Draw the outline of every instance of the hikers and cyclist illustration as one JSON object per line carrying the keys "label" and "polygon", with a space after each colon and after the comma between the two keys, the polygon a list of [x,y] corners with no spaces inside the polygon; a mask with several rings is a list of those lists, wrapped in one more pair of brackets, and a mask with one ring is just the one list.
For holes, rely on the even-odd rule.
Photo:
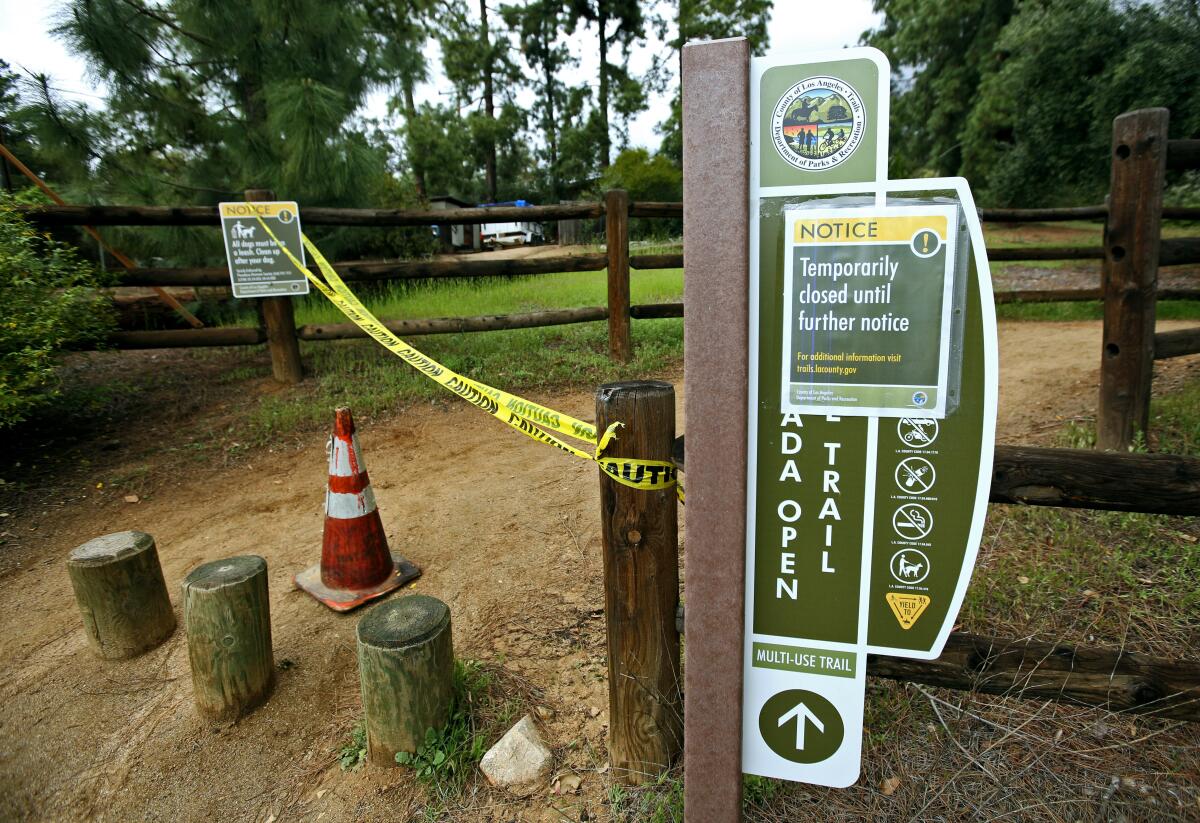
{"label": "hikers and cyclist illustration", "polygon": [[845,146],[853,130],[853,123],[848,106],[842,96],[827,89],[817,89],[811,94],[797,99],[783,119],[784,136],[788,146],[797,154],[805,158],[820,159],[830,156]]}

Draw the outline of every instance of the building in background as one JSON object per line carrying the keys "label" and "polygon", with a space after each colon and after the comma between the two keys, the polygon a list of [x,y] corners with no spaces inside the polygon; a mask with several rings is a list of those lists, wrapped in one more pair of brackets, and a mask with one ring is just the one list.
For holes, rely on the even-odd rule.
{"label": "building in background", "polygon": [[[441,242],[444,251],[480,250],[482,248],[480,224],[446,224],[436,226],[434,232]],[[468,203],[449,195],[443,195],[430,198],[429,202],[430,210],[437,211],[465,208],[475,208],[474,204]]]}
{"label": "building in background", "polygon": [[[541,222],[517,221],[515,222],[495,222],[482,224],[481,229],[482,242],[485,247],[492,248],[540,243],[544,241],[544,231]],[[481,204],[481,208],[490,206],[501,207],[530,207],[535,205],[525,200],[518,200],[498,203]]]}

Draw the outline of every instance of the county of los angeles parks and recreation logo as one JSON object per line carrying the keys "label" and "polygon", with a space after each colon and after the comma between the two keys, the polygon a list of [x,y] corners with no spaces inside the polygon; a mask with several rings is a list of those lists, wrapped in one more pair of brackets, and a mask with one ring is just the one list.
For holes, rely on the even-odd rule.
{"label": "county of los angeles parks and recreation logo", "polygon": [[826,76],[813,76],[796,83],[783,94],[773,109],[771,134],[776,150],[785,161],[800,170],[817,171],[832,168],[845,160],[857,149],[865,133],[866,115],[863,101],[853,87],[837,78]]}

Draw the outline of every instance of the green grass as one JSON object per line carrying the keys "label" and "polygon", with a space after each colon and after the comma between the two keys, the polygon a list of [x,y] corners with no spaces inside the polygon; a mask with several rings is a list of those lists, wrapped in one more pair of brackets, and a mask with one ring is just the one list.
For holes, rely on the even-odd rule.
{"label": "green grass", "polygon": [[[410,342],[452,370],[514,393],[548,392],[570,386],[594,386],[610,381],[663,373],[680,365],[683,330],[681,319],[639,320],[633,324],[634,357],[629,364],[616,364],[608,357],[607,326],[599,323],[459,335],[438,335],[414,338]],[[326,425],[331,407],[352,404],[356,414],[375,415],[394,413],[402,406],[420,401],[456,402],[453,395],[370,340],[302,344],[302,354],[309,377],[297,390],[266,396],[249,412],[246,441],[257,444],[297,429]],[[269,377],[270,368],[256,351],[239,352],[239,356],[254,360],[258,376]]]}
{"label": "green grass", "polygon": [[[1151,514],[1062,509],[1032,506],[993,506],[979,561],[961,613],[968,630],[1013,636],[1035,634],[1041,638],[1110,645],[1177,657],[1179,649],[1190,648],[1200,628],[1200,520]],[[1149,442],[1155,452],[1200,456],[1200,383],[1192,383],[1152,401]],[[1090,448],[1095,440],[1093,427],[1072,422],[1061,432],[1060,444],[1067,447]]]}
{"label": "green grass", "polygon": [[[633,323],[635,358],[629,365],[614,365],[607,356],[607,326],[601,322],[485,333],[418,336],[407,341],[451,369],[514,392],[545,392],[653,374],[678,367],[682,356],[682,320],[638,320]],[[330,407],[352,401],[356,412],[369,415],[384,414],[408,403],[449,398],[449,394],[370,340],[302,343],[302,352],[310,378],[303,389],[264,397],[250,413],[248,443],[263,442],[290,431],[324,425]],[[505,278],[456,279],[423,283],[398,282],[353,287],[372,311],[383,320],[515,313],[606,304],[606,283],[603,271]],[[1006,303],[996,307],[1000,319],[1044,321],[1093,320],[1102,317],[1102,303]],[[681,269],[632,271],[631,293],[634,304],[681,301],[684,275]],[[314,293],[295,304],[298,324],[345,323],[345,317],[320,294]],[[244,350],[237,355],[247,361],[226,371],[228,380],[268,376],[267,368],[257,350]],[[1165,301],[1159,304],[1160,318],[1200,318],[1200,301]],[[256,320],[249,308],[240,308],[225,321],[251,326]],[[648,248],[647,253],[669,250],[666,246]]]}
{"label": "green grass", "polygon": [[1007,506],[993,508],[990,520],[992,535],[986,540],[960,617],[969,630],[1012,636],[1035,635],[1043,639],[1106,645],[1123,645],[1133,650],[1176,656],[1179,648],[1189,648],[1200,625],[1200,551],[1196,550],[1200,531],[1190,519],[1145,514]]}
{"label": "green grass", "polygon": [[366,762],[368,754],[368,745],[365,721],[360,719],[355,724],[350,733],[348,741],[343,744],[338,751],[338,759],[340,767],[343,771],[355,771]]}
{"label": "green grass", "polygon": [[[1101,320],[1103,316],[1103,303],[1099,301],[1078,301],[1074,302],[1029,302],[996,304],[997,319],[1008,320],[1041,321],[1070,321]],[[1156,313],[1157,318],[1163,320],[1185,319],[1189,320],[1200,319],[1200,300],[1167,300],[1157,302]]]}
{"label": "green grass", "polygon": [[[607,291],[605,272],[599,271],[550,274],[507,278],[456,278],[423,283],[396,281],[380,285],[351,284],[352,289],[379,319],[387,320],[505,314],[543,310],[606,305]],[[683,269],[660,270],[632,270],[630,280],[631,300],[633,304],[680,301],[683,293]],[[301,325],[348,322],[341,312],[322,295],[315,292],[295,302],[296,322]],[[224,325],[254,326],[258,322],[251,308],[243,306],[222,318]]]}
{"label": "green grass", "polygon": [[1155,450],[1160,452],[1196,456],[1200,456],[1200,383],[1193,382],[1170,394],[1152,399],[1150,433],[1155,445]]}
{"label": "green grass", "polygon": [[[589,385],[658,373],[678,367],[682,354],[682,321],[678,319],[638,320],[632,326],[635,357],[629,364],[615,364],[608,358],[607,324],[600,322],[482,333],[417,336],[407,341],[454,371],[514,392],[542,392],[573,385]],[[309,378],[301,389],[264,397],[249,413],[248,441],[256,444],[294,430],[325,424],[331,407],[352,402],[357,414],[383,414],[417,401],[451,399],[451,394],[369,339],[300,344]],[[420,286],[398,282],[371,289],[354,289],[381,320],[498,314],[606,304],[606,288],[604,272],[581,272],[503,279],[448,280]],[[682,269],[634,271],[630,277],[633,303],[673,302],[682,299]],[[319,293],[297,302],[296,315],[298,324],[347,322],[345,317]],[[233,355],[246,360],[225,372],[238,378],[267,376],[270,372],[257,349],[244,349]],[[255,316],[244,308],[228,321],[252,325]]]}
{"label": "green grass", "polygon": [[684,786],[681,770],[677,768],[660,774],[652,781],[640,786],[630,787],[614,781],[609,785],[608,802],[612,820],[624,823],[683,823]]}

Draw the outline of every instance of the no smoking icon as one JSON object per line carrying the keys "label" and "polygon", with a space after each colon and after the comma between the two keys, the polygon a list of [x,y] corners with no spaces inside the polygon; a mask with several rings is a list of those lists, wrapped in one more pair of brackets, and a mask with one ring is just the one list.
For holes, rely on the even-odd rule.
{"label": "no smoking icon", "polygon": [[900,537],[911,540],[918,540],[929,534],[933,525],[933,517],[927,508],[919,504],[912,503],[900,506],[893,515],[892,521],[894,530]]}

